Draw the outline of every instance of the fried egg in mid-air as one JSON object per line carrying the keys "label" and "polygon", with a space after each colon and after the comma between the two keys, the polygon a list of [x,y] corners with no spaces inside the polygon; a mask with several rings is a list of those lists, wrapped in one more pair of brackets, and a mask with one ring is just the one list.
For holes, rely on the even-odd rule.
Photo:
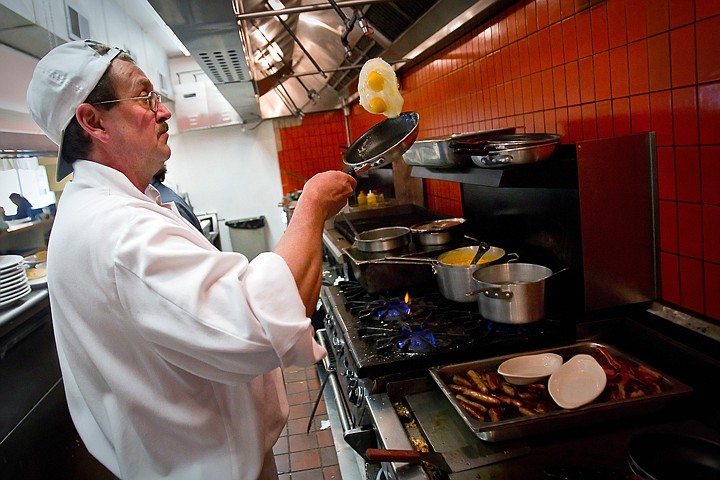
{"label": "fried egg in mid-air", "polygon": [[400,114],[404,100],[400,94],[399,89],[398,81],[395,73],[391,66],[380,58],[375,58],[366,62],[362,68],[359,77],[358,89],[360,104],[369,112],[375,114],[383,114],[390,118],[396,117]]}

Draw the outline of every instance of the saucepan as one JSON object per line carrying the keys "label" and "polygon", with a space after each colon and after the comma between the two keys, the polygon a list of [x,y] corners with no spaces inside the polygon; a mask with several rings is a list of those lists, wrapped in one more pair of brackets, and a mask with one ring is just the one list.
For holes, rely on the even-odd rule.
{"label": "saucepan", "polygon": [[354,244],[357,249],[363,252],[369,253],[395,251],[409,245],[410,241],[410,228],[401,226],[394,226],[392,227],[384,227],[365,231],[356,234]]}
{"label": "saucepan", "polygon": [[464,237],[464,228],[465,218],[448,218],[446,219],[440,219],[425,223],[412,225],[410,228],[414,244],[418,246],[438,246],[461,242]]}
{"label": "saucepan", "polygon": [[545,266],[527,263],[503,263],[489,266],[475,271],[472,276],[476,281],[476,289],[465,294],[468,296],[477,295],[478,306],[480,315],[487,319],[498,323],[511,324],[521,324],[535,322],[545,318],[545,292],[546,280],[566,269],[562,269],[555,272]]}
{"label": "saucepan", "polygon": [[518,259],[518,255],[514,253],[507,253],[504,249],[494,246],[485,245],[488,249],[479,259],[472,263],[480,246],[475,245],[457,248],[445,252],[434,258],[408,257],[386,257],[379,261],[386,262],[392,262],[400,264],[425,263],[430,263],[437,278],[437,283],[441,294],[448,300],[465,303],[477,301],[478,291],[473,295],[466,294],[469,290],[477,289],[477,284],[472,275],[478,270],[503,262],[511,262]]}
{"label": "saucepan", "polygon": [[450,300],[458,302],[472,302],[477,301],[477,294],[468,296],[465,292],[478,287],[473,276],[477,270],[502,262],[516,261],[519,257],[514,253],[506,254],[504,249],[493,246],[488,246],[487,250],[479,259],[473,262],[480,246],[467,246],[448,251],[438,256],[437,261],[433,268],[437,276],[439,290],[444,297]]}
{"label": "saucepan", "polygon": [[360,174],[371,169],[375,169],[399,159],[410,148],[417,138],[419,129],[419,114],[415,112],[403,112],[398,117],[385,119],[372,127],[358,138],[352,144],[344,153],[343,162],[350,167],[342,171],[356,178]]}

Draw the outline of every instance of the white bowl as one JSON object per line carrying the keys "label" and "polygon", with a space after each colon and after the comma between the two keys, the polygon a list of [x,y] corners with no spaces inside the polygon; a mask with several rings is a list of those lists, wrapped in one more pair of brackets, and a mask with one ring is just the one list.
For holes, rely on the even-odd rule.
{"label": "white bowl", "polygon": [[590,355],[584,354],[579,354],[574,356],[557,369],[550,377],[548,384],[548,392],[557,405],[566,409],[572,409],[580,407],[594,401],[603,391],[607,383],[607,379],[604,371],[597,361]]}
{"label": "white bowl", "polygon": [[507,382],[517,385],[525,385],[539,381],[549,376],[562,365],[563,361],[560,355],[552,353],[540,353],[542,354],[525,355],[512,358],[505,361],[498,367],[497,372],[504,377]]}

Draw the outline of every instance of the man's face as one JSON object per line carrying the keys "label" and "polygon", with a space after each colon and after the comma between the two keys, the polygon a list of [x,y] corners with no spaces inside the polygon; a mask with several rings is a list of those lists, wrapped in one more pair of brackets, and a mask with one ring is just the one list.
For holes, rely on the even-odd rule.
{"label": "man's face", "polygon": [[[140,99],[118,102],[102,115],[109,121],[104,125],[110,134],[111,144],[123,162],[126,175],[134,175],[138,179],[149,181],[170,156],[170,148],[167,143],[169,135],[167,121],[171,115],[168,109],[160,102],[157,112],[151,111],[148,101]],[[131,62],[115,60],[110,67],[117,99],[147,96],[153,89],[153,85],[141,69]]]}

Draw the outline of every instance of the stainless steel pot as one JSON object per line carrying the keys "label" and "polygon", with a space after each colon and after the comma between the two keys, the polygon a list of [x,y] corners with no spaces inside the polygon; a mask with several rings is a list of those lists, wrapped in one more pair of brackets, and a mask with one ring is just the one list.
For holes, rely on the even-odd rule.
{"label": "stainless steel pot", "polygon": [[469,297],[466,292],[477,289],[477,283],[473,277],[474,271],[500,262],[513,261],[518,259],[517,253],[506,254],[504,249],[491,246],[477,264],[469,265],[478,250],[479,246],[468,246],[450,250],[441,254],[436,258],[424,258],[412,256],[388,256],[375,262],[380,263],[393,263],[397,265],[422,264],[430,264],[435,275],[440,293],[449,300],[464,303],[477,301],[477,293]]}
{"label": "stainless steel pot", "polygon": [[407,246],[410,242],[410,229],[407,227],[397,226],[395,227],[386,227],[370,230],[359,233],[355,238],[355,245],[358,250],[368,253],[377,252],[386,252],[400,249]]}
{"label": "stainless steel pot", "polygon": [[445,245],[458,242],[463,239],[463,227],[466,219],[461,218],[449,218],[445,219],[435,220],[427,223],[412,225],[410,229],[413,241],[416,245],[423,246],[432,246]]}
{"label": "stainless steel pot", "polygon": [[551,269],[540,265],[524,263],[503,263],[476,270],[473,274],[476,284],[475,289],[466,295],[477,295],[480,315],[487,319],[498,323],[511,324],[531,323],[543,319],[545,315],[545,281],[554,274]]}
{"label": "stainless steel pot", "polygon": [[[491,246],[477,264],[470,265],[469,263],[477,252],[479,246],[468,246],[448,251],[439,256],[433,266],[437,279],[439,290],[444,297],[452,301],[461,302],[472,302],[477,301],[478,294],[467,296],[466,292],[477,289],[477,285],[473,275],[477,270],[502,261],[508,261],[505,250],[498,247]],[[517,258],[516,254],[508,254],[513,255]]]}

